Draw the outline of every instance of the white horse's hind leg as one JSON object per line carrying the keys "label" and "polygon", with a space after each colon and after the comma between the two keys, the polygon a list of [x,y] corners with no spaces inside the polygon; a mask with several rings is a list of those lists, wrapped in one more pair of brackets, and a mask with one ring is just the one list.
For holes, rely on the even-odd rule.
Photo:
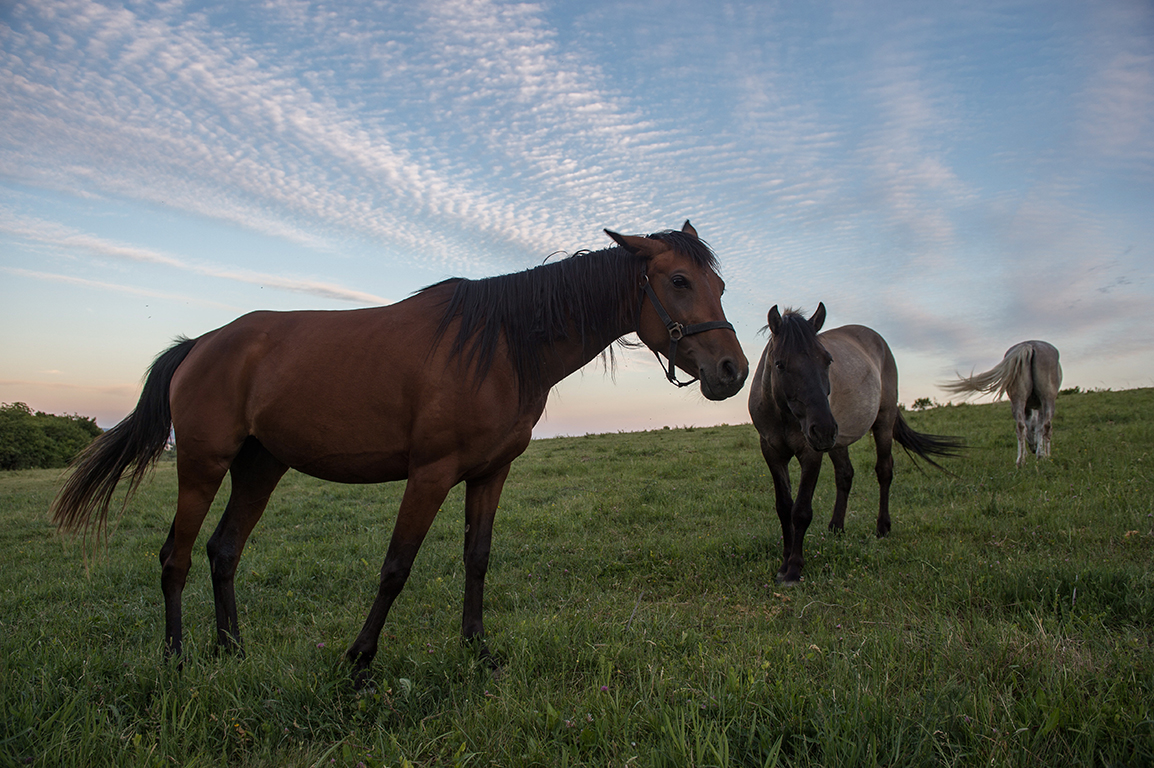
{"label": "white horse's hind leg", "polygon": [[1018,450],[1017,455],[1016,464],[1019,468],[1024,465],[1028,454],[1029,432],[1029,428],[1026,417],[1024,403],[1011,401],[1011,405],[1012,411],[1016,426]]}
{"label": "white horse's hind leg", "polygon": [[1044,402],[1039,415],[1039,434],[1038,457],[1048,457],[1051,455],[1052,421],[1055,409],[1053,401],[1049,402]]}
{"label": "white horse's hind leg", "polygon": [[1039,411],[1035,410],[1029,412],[1026,425],[1026,435],[1029,452],[1041,457],[1043,449],[1040,438],[1041,428]]}

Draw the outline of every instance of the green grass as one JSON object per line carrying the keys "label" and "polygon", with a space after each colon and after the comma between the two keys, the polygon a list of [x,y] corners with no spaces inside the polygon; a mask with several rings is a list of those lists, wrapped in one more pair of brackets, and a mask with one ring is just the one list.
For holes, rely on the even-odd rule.
{"label": "green grass", "polygon": [[[781,546],[768,475],[750,425],[540,440],[515,463],[498,514],[486,595],[488,643],[504,664],[496,677],[460,642],[462,491],[456,488],[440,513],[385,627],[371,691],[353,691],[340,656],[361,626],[375,587],[402,486],[337,486],[290,472],[246,548],[237,583],[246,658],[215,656],[210,583],[201,545],[185,593],[186,663],[181,673],[163,662],[158,552],[175,508],[174,466],[158,466],[87,570],[80,542],[61,539],[45,515],[61,474],[50,470],[0,474],[0,766],[244,766],[871,766],[875,765],[1140,766],[1154,764],[1154,467],[1154,389],[1066,394],[1059,399],[1052,460],[1014,469],[1016,443],[1007,404],[948,406],[906,414],[915,430],[964,436],[970,447],[964,458],[947,462],[954,475],[918,469],[899,451],[892,495],[893,533],[882,541],[873,536],[877,494],[870,439],[853,447],[856,478],[844,535],[826,532],[834,491],[828,462],[818,489],[803,585],[785,590],[773,584]],[[223,492],[201,535],[204,544],[226,496]]]}

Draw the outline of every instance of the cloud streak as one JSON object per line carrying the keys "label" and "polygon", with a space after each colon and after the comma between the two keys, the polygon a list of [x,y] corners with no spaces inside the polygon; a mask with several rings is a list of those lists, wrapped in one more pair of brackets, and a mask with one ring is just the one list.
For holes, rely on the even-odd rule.
{"label": "cloud streak", "polygon": [[[75,254],[84,254],[124,261],[154,264],[209,277],[316,296],[323,298],[363,305],[388,304],[388,299],[325,282],[287,278],[282,276],[192,262],[153,249],[113,242],[97,236],[72,230],[57,223],[9,216],[0,213],[0,233]],[[101,282],[8,268],[10,273],[38,279],[48,279],[155,296],[166,295],[121,285],[117,286]]]}

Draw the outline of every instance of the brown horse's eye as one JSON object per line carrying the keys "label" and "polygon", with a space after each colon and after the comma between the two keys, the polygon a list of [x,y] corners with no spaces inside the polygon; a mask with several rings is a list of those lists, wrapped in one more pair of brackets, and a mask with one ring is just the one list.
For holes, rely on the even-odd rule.
{"label": "brown horse's eye", "polygon": [[780,371],[784,371],[786,367],[784,361],[775,361],[774,365],[776,369]]}
{"label": "brown horse's eye", "polygon": [[673,286],[680,289],[688,288],[690,284],[688,280],[684,276],[680,275],[674,275],[671,279]]}

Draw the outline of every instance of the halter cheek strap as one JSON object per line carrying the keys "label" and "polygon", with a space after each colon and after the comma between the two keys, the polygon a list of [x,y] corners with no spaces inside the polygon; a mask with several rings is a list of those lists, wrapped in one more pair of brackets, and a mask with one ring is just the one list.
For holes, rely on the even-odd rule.
{"label": "halter cheek strap", "polygon": [[[659,300],[646,275],[643,287],[655,310],[667,329],[670,337],[670,346],[668,354],[668,368],[666,372],[667,380],[679,387],[688,386],[698,381],[698,376],[684,383],[676,379],[675,364],[678,342],[684,337],[711,330],[722,329],[733,331],[733,327],[728,321],[710,321],[686,326],[672,319]],[[642,310],[646,298],[643,296],[641,302]],[[654,351],[655,356],[660,363],[660,355]]]}

